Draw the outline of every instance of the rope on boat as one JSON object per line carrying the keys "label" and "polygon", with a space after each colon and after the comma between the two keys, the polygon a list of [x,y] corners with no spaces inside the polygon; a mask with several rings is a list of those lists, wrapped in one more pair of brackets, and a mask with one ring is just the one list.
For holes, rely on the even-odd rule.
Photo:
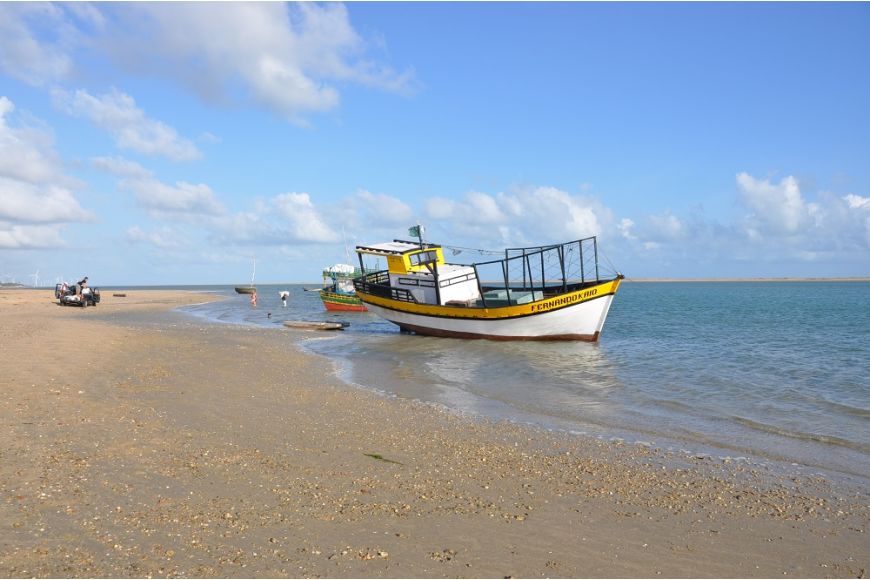
{"label": "rope on boat", "polygon": [[495,255],[500,256],[504,254],[504,252],[494,251],[489,250],[472,248],[456,246],[442,245],[442,247],[448,249],[452,251],[453,255],[457,255],[464,251],[474,252],[478,253],[482,255]]}

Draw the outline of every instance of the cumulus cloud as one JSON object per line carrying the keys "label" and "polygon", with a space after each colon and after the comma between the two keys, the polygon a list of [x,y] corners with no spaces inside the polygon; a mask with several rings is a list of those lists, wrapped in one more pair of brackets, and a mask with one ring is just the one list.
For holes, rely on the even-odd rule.
{"label": "cumulus cloud", "polygon": [[786,176],[778,180],[756,177],[742,171],[735,176],[737,213],[730,218],[713,218],[698,210],[680,216],[669,211],[623,219],[618,228],[621,232],[624,249],[642,255],[648,252],[655,252],[657,260],[664,264],[677,260],[695,269],[703,263],[710,265],[743,264],[748,268],[764,270],[759,275],[779,270],[786,274],[794,275],[802,271],[801,264],[823,261],[839,263],[870,255],[870,198],[855,194],[839,195],[826,191],[820,191],[810,195],[803,191],[797,178]]}
{"label": "cumulus cloud", "polygon": [[225,213],[225,208],[216,198],[210,187],[205,184],[192,184],[181,180],[174,185],[169,185],[151,177],[145,177],[137,179],[126,179],[121,182],[122,188],[133,192],[139,205],[148,210],[153,216],[171,219],[188,219],[206,216],[215,216]]}
{"label": "cumulus cloud", "polygon": [[56,224],[48,225],[22,225],[10,224],[0,221],[0,249],[26,249],[57,248],[67,246],[61,234],[62,226]]}
{"label": "cumulus cloud", "polygon": [[151,177],[152,173],[137,163],[132,161],[127,160],[121,157],[116,156],[114,157],[96,157],[91,159],[92,166],[100,170],[113,175],[121,177],[138,179]]}
{"label": "cumulus cloud", "polygon": [[18,125],[12,122],[15,106],[7,97],[0,97],[0,248],[36,248],[63,245],[60,233],[65,223],[92,221],[94,217],[92,213],[82,208],[75,196],[72,189],[79,186],[79,182],[65,175],[59,157],[55,151],[51,134],[44,129]]}
{"label": "cumulus cloud", "polygon": [[0,175],[13,179],[31,183],[40,183],[55,182],[70,185],[75,182],[64,175],[61,161],[54,148],[53,136],[45,129],[21,125],[13,127],[9,121],[16,106],[7,98],[0,95]]}
{"label": "cumulus cloud", "polygon": [[455,231],[487,243],[499,245],[510,244],[522,245],[583,238],[601,234],[603,230],[603,222],[611,220],[611,212],[598,201],[584,196],[573,195],[553,187],[536,187],[510,193],[501,192],[494,195],[476,191],[468,192],[459,200],[438,197],[427,200],[425,204],[427,218],[441,222],[448,222]]}
{"label": "cumulus cloud", "polygon": [[39,86],[64,79],[72,70],[72,60],[68,52],[74,42],[74,25],[69,20],[71,14],[66,12],[62,6],[48,3],[2,2],[0,6],[0,70],[13,77],[32,85]]}
{"label": "cumulus cloud", "polygon": [[839,196],[827,191],[819,192],[814,200],[808,200],[800,189],[799,181],[794,176],[786,176],[777,183],[766,180],[757,179],[744,172],[736,176],[740,198],[748,212],[743,218],[742,226],[749,239],[759,244],[774,239],[808,259],[814,259],[826,252],[870,250],[870,198],[854,194]]}
{"label": "cumulus cloud", "polygon": [[413,221],[413,211],[410,206],[396,197],[381,193],[374,194],[366,190],[358,190],[348,203],[352,209],[359,211],[362,224],[377,224],[384,227],[407,226]]}
{"label": "cumulus cloud", "polygon": [[662,214],[656,214],[648,216],[650,226],[648,234],[654,240],[660,240],[677,241],[683,239],[687,236],[687,228],[683,221],[668,211]]}
{"label": "cumulus cloud", "polygon": [[278,196],[273,200],[274,205],[288,222],[295,238],[303,241],[316,242],[333,242],[336,238],[335,233],[324,222],[312,203],[308,193],[286,193]]}
{"label": "cumulus cloud", "polygon": [[[329,111],[340,103],[340,95],[335,82],[353,82],[389,91],[407,91],[413,86],[413,73],[397,73],[388,67],[365,58],[368,46],[352,27],[345,5],[337,3],[239,3],[212,5],[196,3],[122,4],[107,8],[113,19],[112,33],[103,39],[122,66],[161,75],[170,75],[176,80],[194,88],[198,94],[214,102],[233,101],[240,94],[290,120],[301,123],[307,113]],[[149,51],[142,51],[140,46],[149,46]]]}
{"label": "cumulus cloud", "polygon": [[[294,4],[264,2],[190,3],[34,3],[0,2],[0,71],[35,86],[54,85],[88,72],[74,70],[76,66],[86,66],[90,59],[78,57],[92,49],[111,57],[120,68],[139,74],[144,72],[180,83],[212,103],[254,104],[270,110],[291,121],[304,124],[308,114],[331,110],[340,104],[339,84],[352,83],[401,94],[413,92],[418,84],[411,69],[399,73],[372,53],[382,48],[382,42],[369,42],[355,31],[344,4],[303,2]],[[189,142],[173,139],[164,133],[165,126],[151,125],[129,134],[115,134],[117,139],[129,141],[129,147],[151,149],[153,143],[168,140],[175,147],[172,154],[184,159],[199,155]],[[93,108],[112,104],[77,103],[93,116]],[[76,95],[75,99],[87,101],[87,95]]]}
{"label": "cumulus cloud", "polygon": [[798,180],[792,176],[785,177],[777,184],[770,181],[757,179],[744,172],[737,174],[736,180],[743,202],[752,213],[747,216],[748,226],[755,232],[763,230],[773,233],[784,234],[797,232],[808,216],[809,209],[800,191]]}
{"label": "cumulus cloud", "polygon": [[210,235],[220,243],[227,244],[286,246],[296,243],[314,244],[338,242],[339,237],[324,218],[322,211],[313,202],[309,194],[290,192],[263,199],[257,199],[250,210],[219,216],[209,221],[208,226]]}
{"label": "cumulus cloud", "polygon": [[849,208],[854,209],[865,209],[870,210],[870,197],[865,197],[853,194],[849,194],[843,197],[843,199],[847,204]]}
{"label": "cumulus cloud", "polygon": [[127,242],[135,244],[145,244],[163,250],[172,250],[180,248],[185,245],[185,237],[179,232],[165,226],[153,231],[147,232],[138,226],[134,226],[127,229],[125,233],[125,238]]}
{"label": "cumulus cloud", "polygon": [[93,214],[81,208],[73,193],[67,189],[53,185],[45,185],[39,186],[21,181],[0,176],[0,219],[8,221],[33,224],[40,223],[83,222],[93,220]]}
{"label": "cumulus cloud", "polygon": [[618,224],[617,227],[621,235],[626,239],[631,240],[636,239],[636,237],[632,231],[632,229],[635,225],[635,222],[629,218],[622,218]]}
{"label": "cumulus cloud", "polygon": [[185,161],[200,158],[202,154],[190,141],[179,136],[174,128],[160,121],[147,117],[144,111],[137,107],[133,98],[125,93],[114,89],[109,93],[96,97],[83,90],[78,90],[72,93],[57,89],[54,93],[55,102],[62,109],[75,116],[85,118],[112,135],[119,148],[136,151],[148,155],[165,157],[175,161]]}

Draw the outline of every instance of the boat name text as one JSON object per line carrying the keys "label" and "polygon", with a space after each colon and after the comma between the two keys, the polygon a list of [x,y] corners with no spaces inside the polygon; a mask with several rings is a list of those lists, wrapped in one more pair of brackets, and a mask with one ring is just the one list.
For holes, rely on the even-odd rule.
{"label": "boat name text", "polygon": [[585,291],[538,303],[531,305],[531,312],[538,312],[555,308],[586,300],[595,296],[598,292],[598,288],[594,288]]}

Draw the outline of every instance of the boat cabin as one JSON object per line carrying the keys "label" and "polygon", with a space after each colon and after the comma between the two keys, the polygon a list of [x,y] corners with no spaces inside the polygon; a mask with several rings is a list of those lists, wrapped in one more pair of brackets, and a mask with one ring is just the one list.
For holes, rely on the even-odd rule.
{"label": "boat cabin", "polygon": [[465,265],[449,264],[445,263],[442,246],[395,240],[370,246],[357,246],[356,250],[360,256],[361,264],[363,255],[372,255],[386,258],[388,279],[384,279],[384,272],[380,273],[382,279],[377,283],[384,284],[388,282],[389,287],[397,292],[391,292],[393,298],[425,304],[446,305],[470,305],[481,297],[474,267]]}

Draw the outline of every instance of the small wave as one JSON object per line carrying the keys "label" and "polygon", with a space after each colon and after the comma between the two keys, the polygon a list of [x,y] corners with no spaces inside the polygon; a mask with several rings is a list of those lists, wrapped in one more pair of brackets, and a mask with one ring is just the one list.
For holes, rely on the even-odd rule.
{"label": "small wave", "polygon": [[870,410],[863,408],[844,404],[826,399],[822,399],[821,403],[826,406],[843,414],[853,416],[864,419],[870,418]]}
{"label": "small wave", "polygon": [[811,441],[834,446],[843,447],[859,451],[865,453],[870,453],[870,445],[835,436],[795,431],[759,422],[739,416],[732,416],[731,419],[744,426],[762,432],[794,439]]}

